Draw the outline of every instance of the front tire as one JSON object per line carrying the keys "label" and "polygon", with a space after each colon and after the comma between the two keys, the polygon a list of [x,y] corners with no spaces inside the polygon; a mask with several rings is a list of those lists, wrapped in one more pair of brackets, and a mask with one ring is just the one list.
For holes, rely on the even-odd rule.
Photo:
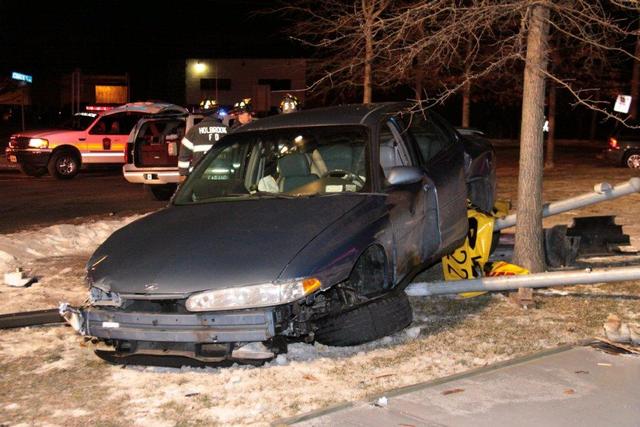
{"label": "front tire", "polygon": [[177,188],[177,184],[171,184],[151,185],[145,184],[145,187],[148,192],[155,200],[162,201],[166,201],[170,200],[172,196],[175,192]]}
{"label": "front tire", "polygon": [[58,151],[52,155],[47,167],[50,174],[54,177],[61,180],[72,179],[78,174],[80,167],[80,160],[75,153],[68,151]]}
{"label": "front tire", "polygon": [[336,315],[331,315],[319,320],[316,324],[318,328],[315,334],[316,341],[331,346],[351,346],[361,344],[385,337],[401,330],[408,326],[412,320],[412,310],[406,294],[402,291],[397,290]]}
{"label": "front tire", "polygon": [[630,153],[626,155],[624,159],[623,164],[629,168],[634,169],[640,169],[640,152],[630,152]]}

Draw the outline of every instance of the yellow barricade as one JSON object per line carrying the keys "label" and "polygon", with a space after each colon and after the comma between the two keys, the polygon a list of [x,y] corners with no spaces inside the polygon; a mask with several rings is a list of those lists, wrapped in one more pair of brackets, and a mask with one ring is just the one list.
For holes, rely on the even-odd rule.
{"label": "yellow barricade", "polygon": [[[509,202],[497,201],[491,216],[471,207],[468,210],[469,230],[466,238],[462,246],[442,259],[442,266],[445,280],[461,280],[477,278],[484,275],[493,276],[523,274],[529,274],[527,270],[516,265],[507,263],[503,261],[496,262],[486,265],[490,255],[494,228],[494,221],[496,217],[502,217],[508,214]],[[458,295],[463,298],[468,298],[477,296],[486,292],[467,292]]]}

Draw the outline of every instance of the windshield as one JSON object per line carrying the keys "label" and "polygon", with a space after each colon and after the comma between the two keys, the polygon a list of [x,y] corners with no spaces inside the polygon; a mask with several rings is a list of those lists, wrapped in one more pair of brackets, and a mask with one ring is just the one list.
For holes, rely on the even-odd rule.
{"label": "windshield", "polygon": [[98,114],[92,113],[75,113],[71,118],[61,124],[60,128],[70,130],[80,130],[78,131],[86,130],[94,121]]}
{"label": "windshield", "polygon": [[337,126],[333,127],[313,127],[239,133],[226,136],[199,164],[176,196],[175,204],[188,204],[233,198],[276,197],[292,197],[368,191],[369,178],[366,142],[368,138],[365,126]]}

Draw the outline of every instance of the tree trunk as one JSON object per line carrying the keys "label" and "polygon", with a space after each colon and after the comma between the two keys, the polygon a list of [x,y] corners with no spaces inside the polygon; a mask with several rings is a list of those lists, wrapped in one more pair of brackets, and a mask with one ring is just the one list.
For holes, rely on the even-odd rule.
{"label": "tree trunk", "polygon": [[471,83],[467,80],[463,86],[462,99],[462,128],[466,128],[470,127],[470,107],[471,87]]}
{"label": "tree trunk", "polygon": [[368,4],[367,0],[362,0],[363,11],[366,15],[364,27],[365,43],[364,73],[363,80],[364,91],[363,96],[363,103],[372,103],[372,65],[374,53],[373,48],[373,5]]}
{"label": "tree trunk", "polygon": [[554,168],[555,141],[556,107],[556,86],[552,82],[549,86],[548,111],[548,129],[547,142],[546,146],[547,148],[546,152],[545,169],[550,169]]}
{"label": "tree trunk", "polygon": [[[631,91],[632,101],[630,110],[630,114],[633,119],[636,119],[638,114],[638,102],[640,79],[640,61],[634,60],[633,64],[631,86]],[[636,57],[640,57],[640,37],[639,35],[636,41],[635,54]]]}
{"label": "tree trunk", "polygon": [[516,235],[514,254],[514,261],[534,273],[544,271],[545,266],[543,244],[542,209],[543,143],[544,145],[543,131],[545,88],[545,78],[543,73],[547,68],[547,50],[549,9],[543,5],[534,5],[530,12],[523,94],[518,185],[518,193]]}

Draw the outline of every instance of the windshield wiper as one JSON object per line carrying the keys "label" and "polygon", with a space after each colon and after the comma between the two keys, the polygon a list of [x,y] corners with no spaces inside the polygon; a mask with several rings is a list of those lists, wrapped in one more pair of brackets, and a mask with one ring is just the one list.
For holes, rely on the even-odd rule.
{"label": "windshield wiper", "polygon": [[252,192],[248,195],[252,196],[256,196],[260,198],[275,198],[290,199],[294,199],[298,197],[300,195],[295,195],[283,193],[277,193],[257,190]]}

